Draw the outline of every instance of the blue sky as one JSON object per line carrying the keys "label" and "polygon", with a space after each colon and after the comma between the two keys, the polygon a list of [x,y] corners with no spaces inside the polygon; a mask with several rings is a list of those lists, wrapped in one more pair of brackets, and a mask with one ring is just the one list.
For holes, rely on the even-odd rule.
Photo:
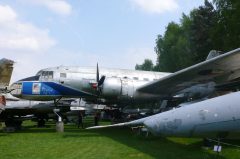
{"label": "blue sky", "polygon": [[38,0],[0,0],[0,53],[1,57],[9,58],[16,61],[12,79],[14,81],[24,77],[33,75],[40,69],[48,67],[61,65],[96,66],[97,61],[101,67],[108,67],[134,69],[136,63],[141,64],[145,58],[152,59],[155,63],[156,55],[154,51],[155,41],[158,34],[163,34],[168,23],[172,21],[178,22],[183,12],[187,14],[193,9],[204,3],[204,0],[107,0]]}

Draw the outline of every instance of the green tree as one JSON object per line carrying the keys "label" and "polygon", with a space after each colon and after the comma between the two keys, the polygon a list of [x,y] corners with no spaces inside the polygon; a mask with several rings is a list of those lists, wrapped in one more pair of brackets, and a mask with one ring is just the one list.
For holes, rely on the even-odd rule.
{"label": "green tree", "polygon": [[212,33],[214,30],[215,26],[217,22],[217,16],[216,11],[214,8],[213,4],[205,0],[205,4],[196,9],[192,10],[190,14],[190,18],[191,24],[189,30],[190,35],[189,36],[190,47],[191,51],[194,56],[194,63],[198,63],[205,60],[210,50],[214,49],[218,50],[219,48],[214,47],[214,39],[212,35]]}
{"label": "green tree", "polygon": [[148,59],[145,59],[143,64],[141,65],[136,64],[135,69],[138,70],[152,71],[154,66],[152,60]]}
{"label": "green tree", "polygon": [[178,70],[186,67],[192,64],[192,56],[190,52],[189,46],[188,35],[187,31],[184,29],[189,27],[189,20],[187,16],[183,15],[183,18],[181,19],[182,23],[181,25],[177,24],[173,22],[169,23],[166,29],[166,31],[164,36],[163,38],[160,34],[158,37],[156,41],[156,45],[155,50],[157,54],[158,57],[156,67],[155,65],[155,70],[161,71],[174,72]]}
{"label": "green tree", "polygon": [[[205,0],[204,5],[192,10],[189,15],[183,14],[179,24],[172,22],[167,25],[164,35],[157,35],[155,50],[157,55],[157,60],[156,65],[152,67],[155,71],[159,71],[174,72],[205,60],[210,50],[217,50],[225,52],[234,49],[238,48],[240,45],[240,1],[236,0],[213,0],[213,4],[207,0]],[[135,68],[141,67],[143,65],[139,65]]]}
{"label": "green tree", "polygon": [[212,33],[217,20],[216,12],[214,8],[212,3],[211,3],[206,0],[204,5],[196,9],[192,10],[189,16],[183,14],[179,25],[173,22],[169,23],[166,29],[164,36],[159,35],[156,41],[156,45],[155,49],[158,57],[156,67],[155,65],[155,70],[162,71],[167,71],[174,72],[202,61],[205,60],[210,50],[215,49],[213,42],[213,38]]}
{"label": "green tree", "polygon": [[240,14],[240,1],[238,0],[214,0],[214,4],[216,5],[216,9],[218,18],[218,21],[215,28],[213,38],[214,36],[215,42],[214,40],[215,45],[223,51],[228,51],[239,47],[240,45],[239,40],[240,42],[240,18],[239,20]]}

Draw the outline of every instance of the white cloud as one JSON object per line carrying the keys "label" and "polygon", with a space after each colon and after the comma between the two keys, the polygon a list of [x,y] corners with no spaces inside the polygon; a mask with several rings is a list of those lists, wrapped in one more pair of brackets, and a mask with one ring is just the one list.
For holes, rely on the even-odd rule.
{"label": "white cloud", "polygon": [[8,50],[21,51],[31,51],[38,52],[49,48],[53,46],[57,42],[51,38],[49,36],[48,30],[43,30],[29,23],[23,22],[19,20],[17,14],[10,6],[6,5],[0,5],[0,51],[4,52]]}
{"label": "white cloud", "polygon": [[63,0],[25,0],[29,3],[42,6],[46,7],[48,9],[53,12],[57,14],[66,16],[71,14],[72,10],[72,6],[70,4]]}
{"label": "white cloud", "polygon": [[169,12],[174,11],[179,8],[179,6],[177,2],[177,0],[130,0],[133,4],[134,6],[138,7],[144,11],[151,13],[155,13],[160,14],[165,12]]}
{"label": "white cloud", "polygon": [[1,6],[0,4],[0,14],[1,12],[0,17],[0,23],[2,23],[10,21],[15,20],[17,16],[15,12],[8,6]]}

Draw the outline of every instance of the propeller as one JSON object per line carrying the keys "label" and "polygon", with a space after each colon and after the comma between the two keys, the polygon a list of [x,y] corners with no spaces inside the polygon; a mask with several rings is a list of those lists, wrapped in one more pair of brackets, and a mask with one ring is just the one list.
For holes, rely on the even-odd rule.
{"label": "propeller", "polygon": [[97,67],[96,78],[97,84],[99,81],[99,69],[98,64],[97,62]]}
{"label": "propeller", "polygon": [[106,76],[101,76],[101,78],[99,78],[100,74],[99,76],[99,69],[98,64],[97,62],[97,66],[96,79],[97,84],[96,88],[98,92],[99,95],[101,92],[101,87],[103,84],[105,80]]}

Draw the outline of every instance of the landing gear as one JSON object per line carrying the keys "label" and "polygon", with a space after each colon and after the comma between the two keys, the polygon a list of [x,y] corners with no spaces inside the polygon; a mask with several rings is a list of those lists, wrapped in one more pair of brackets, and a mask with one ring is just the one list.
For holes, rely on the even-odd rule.
{"label": "landing gear", "polygon": [[22,121],[11,119],[7,119],[5,122],[5,126],[6,126],[5,130],[8,132],[14,132],[16,130],[20,130],[22,127]]}
{"label": "landing gear", "polygon": [[[59,132],[64,132],[64,122],[62,121],[62,117],[60,113],[60,109],[55,109],[52,111],[57,115],[58,119],[58,121],[56,123],[56,131]],[[56,108],[57,108],[57,104],[60,100],[61,98],[56,101],[55,99],[54,102]]]}
{"label": "landing gear", "polygon": [[57,109],[52,110],[54,111],[54,112],[58,117],[58,121],[56,123],[56,131],[59,132],[64,132],[64,121],[63,123],[62,118],[59,112],[61,110]]}
{"label": "landing gear", "polygon": [[43,119],[38,119],[38,123],[37,126],[40,127],[45,127],[45,120]]}
{"label": "landing gear", "polygon": [[212,144],[210,140],[207,138],[203,138],[203,147],[209,149],[207,148],[211,148]]}

